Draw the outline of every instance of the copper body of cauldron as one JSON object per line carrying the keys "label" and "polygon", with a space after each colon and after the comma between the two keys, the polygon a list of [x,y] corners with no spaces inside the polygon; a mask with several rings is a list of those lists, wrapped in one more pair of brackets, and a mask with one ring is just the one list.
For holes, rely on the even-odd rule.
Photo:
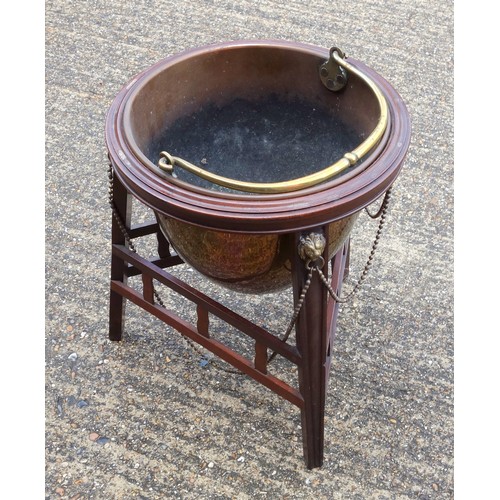
{"label": "copper body of cauldron", "polygon": [[[328,234],[328,253],[331,258],[346,240],[360,211],[381,196],[397,177],[409,143],[409,118],[405,107],[396,91],[380,76],[361,62],[347,58],[350,67],[329,78],[325,63],[332,60],[332,51],[304,44],[279,41],[244,41],[219,44],[192,50],[167,58],[137,76],[117,96],[109,111],[106,126],[106,138],[110,159],[121,182],[140,200],[154,210],[161,229],[172,246],[184,261],[209,278],[238,291],[254,293],[273,292],[291,284],[291,258],[293,234],[322,226]],[[381,126],[381,101],[359,73],[365,74],[380,92],[386,105],[384,127],[364,154],[349,153]],[[309,179],[339,158],[344,162],[338,173],[315,181]],[[209,178],[211,172],[216,177],[238,179],[251,187],[218,184]],[[283,183],[283,190],[269,190],[260,187]],[[193,171],[184,171],[183,163],[194,164]],[[307,179],[294,185],[293,179]]]}

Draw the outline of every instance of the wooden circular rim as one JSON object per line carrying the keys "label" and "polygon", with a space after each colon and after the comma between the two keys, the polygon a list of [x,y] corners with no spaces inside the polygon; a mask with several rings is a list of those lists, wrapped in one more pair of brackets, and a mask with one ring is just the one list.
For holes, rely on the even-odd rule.
{"label": "wooden circular rim", "polygon": [[350,64],[368,74],[382,90],[389,107],[390,123],[385,140],[369,158],[370,163],[365,170],[341,183],[327,183],[300,191],[275,195],[239,195],[213,196],[209,190],[193,190],[171,183],[157,175],[145,164],[143,159],[136,156],[127,139],[127,125],[124,121],[124,107],[137,85],[180,61],[205,53],[248,46],[271,47],[304,52],[327,59],[329,50],[299,42],[265,41],[241,41],[218,44],[190,50],[165,59],[136,76],[118,94],[111,105],[106,118],[105,137],[109,158],[118,177],[130,193],[155,211],[203,227],[228,231],[260,233],[285,233],[319,226],[345,217],[360,210],[380,197],[393,183],[400,171],[410,143],[411,127],[408,112],[400,96],[390,84],[373,70],[360,62],[349,58]]}

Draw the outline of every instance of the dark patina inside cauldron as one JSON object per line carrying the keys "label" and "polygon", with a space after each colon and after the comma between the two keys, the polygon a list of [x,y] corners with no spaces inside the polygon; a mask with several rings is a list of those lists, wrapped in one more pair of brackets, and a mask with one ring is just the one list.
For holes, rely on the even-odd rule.
{"label": "dark patina inside cauldron", "polygon": [[[161,151],[166,149],[173,155],[188,159],[206,170],[228,177],[246,181],[266,183],[283,181],[313,173],[333,163],[347,151],[354,149],[361,141],[355,130],[345,125],[329,110],[297,97],[286,100],[274,94],[256,101],[237,99],[222,107],[210,104],[187,116],[180,118],[164,131],[148,150],[148,158],[153,162],[157,162]],[[192,173],[180,169],[175,172],[178,178],[192,185],[208,189],[231,192],[230,188],[219,186]],[[353,167],[341,173],[348,173]]]}

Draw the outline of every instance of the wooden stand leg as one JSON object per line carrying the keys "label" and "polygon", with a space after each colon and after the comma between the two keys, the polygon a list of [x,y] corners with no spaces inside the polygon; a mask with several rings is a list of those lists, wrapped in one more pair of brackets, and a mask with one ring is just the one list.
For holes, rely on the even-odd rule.
{"label": "wooden stand leg", "polygon": [[157,248],[158,252],[158,256],[161,258],[166,258],[170,256],[171,256],[170,245],[168,241],[159,227],[158,226],[158,230],[156,233],[157,241],[158,245]]}
{"label": "wooden stand leg", "polygon": [[[110,294],[109,323],[109,336],[110,340],[117,341],[121,340],[123,331],[125,314],[125,298],[111,289]],[[113,179],[113,198],[117,213],[127,228],[130,226],[132,197],[115,175]],[[127,279],[125,272],[126,263],[121,259],[113,254],[111,260],[111,280],[117,280],[126,283]],[[114,215],[113,214],[112,227],[112,244],[119,244],[127,246],[128,244]]]}
{"label": "wooden stand leg", "polygon": [[344,281],[348,278],[350,270],[350,249],[351,247],[350,238],[349,238],[346,243],[345,256],[345,262],[343,276],[343,281]]}
{"label": "wooden stand leg", "polygon": [[[323,462],[324,438],[324,419],[327,373],[326,361],[329,336],[329,329],[327,323],[327,302],[328,292],[315,271],[296,324],[296,344],[302,358],[299,368],[299,389],[304,401],[304,406],[301,413],[304,455],[308,469],[321,466]],[[306,282],[308,273],[304,261],[297,256],[294,260],[294,295],[296,303]],[[300,235],[296,235],[295,249],[297,248]],[[323,271],[326,275],[326,265]],[[325,262],[329,262],[325,255]]]}

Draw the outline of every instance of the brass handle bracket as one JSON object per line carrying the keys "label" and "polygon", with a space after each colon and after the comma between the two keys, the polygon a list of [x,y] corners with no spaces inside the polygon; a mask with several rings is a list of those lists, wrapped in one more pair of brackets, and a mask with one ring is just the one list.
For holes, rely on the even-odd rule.
{"label": "brass handle bracket", "polygon": [[332,47],[330,50],[330,58],[320,66],[319,75],[322,82],[326,88],[332,91],[338,91],[345,87],[347,83],[347,72],[336,60],[335,53],[342,59],[345,59],[345,54],[338,47]]}

